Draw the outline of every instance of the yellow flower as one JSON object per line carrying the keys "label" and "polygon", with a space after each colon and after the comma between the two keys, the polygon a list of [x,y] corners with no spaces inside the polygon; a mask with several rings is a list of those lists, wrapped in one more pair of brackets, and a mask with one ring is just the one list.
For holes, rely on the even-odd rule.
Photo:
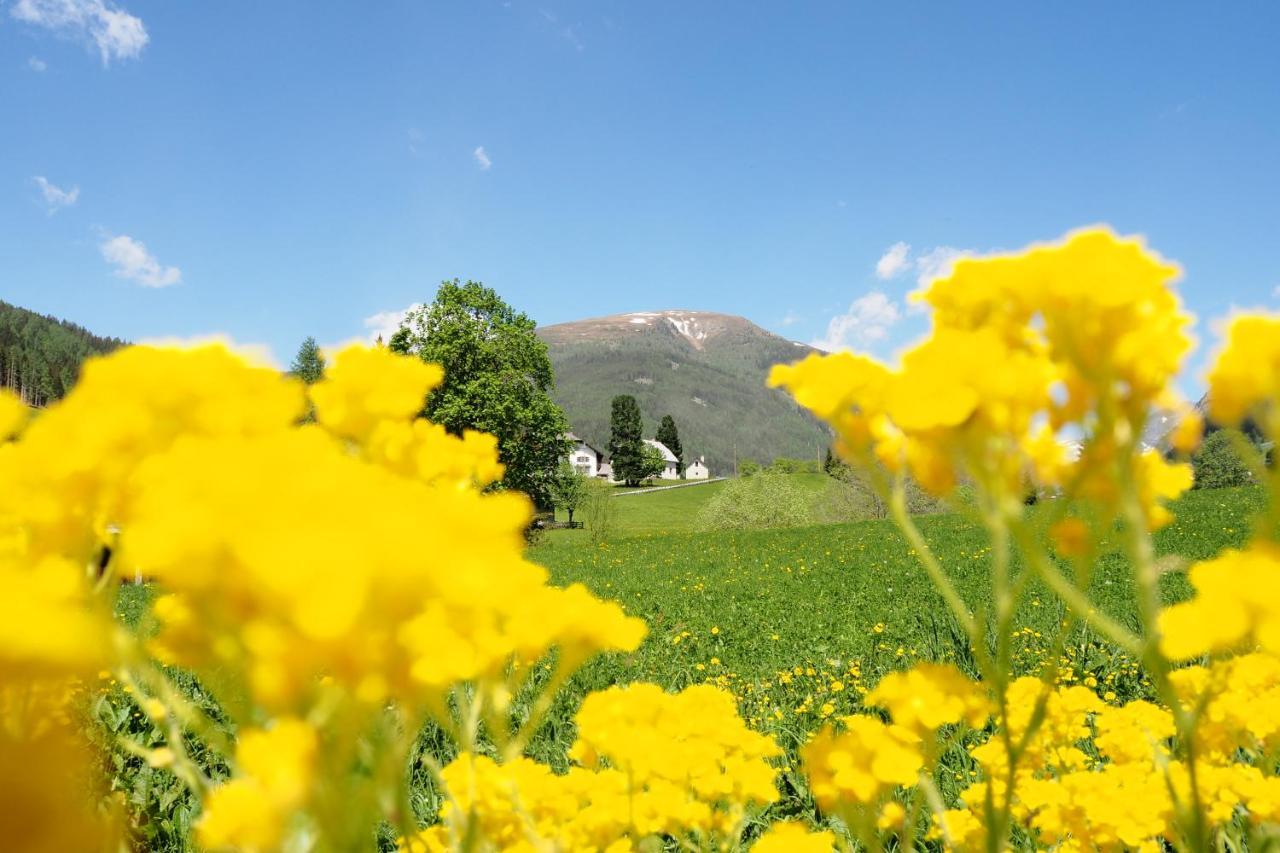
{"label": "yellow flower", "polygon": [[1197,594],[1192,600],[1165,608],[1158,621],[1162,652],[1173,660],[1181,660],[1207,653],[1233,649],[1250,637],[1274,653],[1280,653],[1280,552],[1275,545],[1258,542],[1245,551],[1230,550],[1213,559],[1193,565],[1187,575]]}
{"label": "yellow flower", "polygon": [[828,830],[815,831],[796,821],[781,821],[772,825],[750,848],[753,853],[830,853],[835,847],[836,841],[834,833]]}
{"label": "yellow flower", "polygon": [[1280,315],[1240,315],[1231,320],[1226,331],[1226,343],[1208,373],[1210,415],[1216,422],[1230,426],[1238,426],[1252,410],[1264,404],[1274,406],[1280,391]]}
{"label": "yellow flower", "polygon": [[300,719],[278,719],[270,730],[253,730],[242,733],[236,748],[237,773],[232,779],[209,792],[204,802],[204,813],[196,827],[201,843],[210,848],[233,847],[268,849],[278,844],[290,815],[303,806],[310,794],[318,745],[316,731]]}
{"label": "yellow flower", "polygon": [[984,725],[990,713],[990,701],[985,691],[950,664],[919,663],[909,671],[887,674],[866,697],[867,704],[886,708],[896,724],[921,735],[931,733],[943,725],[962,723],[975,728]]}
{"label": "yellow flower", "polygon": [[826,728],[803,748],[802,753],[814,798],[824,810],[833,810],[843,803],[865,805],[874,803],[895,787],[914,784],[923,765],[917,737],[904,728],[885,724],[871,717],[855,716],[845,719],[846,730],[838,735]]}
{"label": "yellow flower", "polygon": [[7,389],[0,388],[0,442],[6,440],[19,432],[28,419],[29,409],[18,397]]}

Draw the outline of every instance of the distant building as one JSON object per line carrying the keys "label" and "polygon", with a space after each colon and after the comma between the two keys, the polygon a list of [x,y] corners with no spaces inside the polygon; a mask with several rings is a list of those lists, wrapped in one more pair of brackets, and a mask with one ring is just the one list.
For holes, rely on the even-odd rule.
{"label": "distant building", "polygon": [[663,479],[673,480],[680,479],[679,470],[678,471],[679,462],[678,458],[662,443],[652,439],[645,439],[644,442],[648,446],[658,450],[662,455],[664,463],[664,467],[659,476]]}
{"label": "distant building", "polygon": [[700,456],[699,459],[687,467],[685,473],[685,478],[689,480],[704,480],[709,478],[709,470],[705,463],[705,458]]}
{"label": "distant building", "polygon": [[608,463],[604,463],[602,454],[584,440],[570,432],[564,435],[572,444],[568,457],[569,464],[577,471],[585,476],[593,478],[603,474],[601,467],[608,468]]}

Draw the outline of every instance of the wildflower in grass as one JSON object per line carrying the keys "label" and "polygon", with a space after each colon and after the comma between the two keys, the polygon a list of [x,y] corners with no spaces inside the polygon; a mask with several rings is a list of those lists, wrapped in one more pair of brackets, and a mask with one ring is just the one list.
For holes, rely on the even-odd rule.
{"label": "wildflower in grass", "polygon": [[878,802],[888,792],[898,787],[914,784],[924,764],[918,737],[905,728],[886,724],[868,716],[852,716],[844,719],[845,731],[838,733],[826,728],[803,748],[802,755],[814,797],[820,807],[833,813],[843,805],[866,805]]}
{"label": "wildflower in grass", "polygon": [[796,821],[779,821],[771,826],[750,848],[753,853],[830,853],[836,847],[836,839],[834,833],[828,830],[815,831]]}
{"label": "wildflower in grass", "polygon": [[311,790],[317,751],[317,734],[310,725],[299,719],[278,719],[269,731],[254,730],[241,733],[236,749],[237,774],[234,778],[210,791],[205,800],[204,813],[198,825],[198,836],[202,845],[213,849],[230,847],[263,850],[277,848],[288,820],[306,803]]}
{"label": "wildflower in grass", "polygon": [[1280,580],[1280,548],[1271,543],[1259,542],[1243,551],[1230,550],[1213,559],[1194,564],[1187,574],[1197,593],[1191,600],[1167,608],[1160,614],[1161,650],[1172,659],[1181,660],[1207,653],[1234,649],[1248,638],[1274,653],[1280,653]]}
{"label": "wildflower in grass", "polygon": [[895,723],[922,736],[929,735],[942,726],[961,723],[976,728],[983,726],[991,713],[991,702],[985,690],[962,674],[953,664],[918,663],[910,671],[887,674],[865,698],[867,704],[886,708]]}

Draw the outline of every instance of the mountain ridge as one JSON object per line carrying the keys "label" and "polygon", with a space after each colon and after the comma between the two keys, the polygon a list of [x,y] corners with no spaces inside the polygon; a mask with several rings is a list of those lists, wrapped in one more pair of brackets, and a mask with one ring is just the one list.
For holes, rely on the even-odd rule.
{"label": "mountain ridge", "polygon": [[731,473],[743,458],[767,462],[777,457],[820,458],[830,442],[829,432],[784,393],[765,385],[772,364],[792,362],[816,350],[810,346],[781,337],[738,315],[687,309],[665,309],[608,315],[539,327],[538,334],[546,344],[556,375],[555,400],[567,413],[573,430],[602,452],[608,446],[610,402],[618,394],[631,393],[640,405],[646,437],[652,437],[662,416],[670,413],[677,422],[687,463],[705,456],[713,474]]}

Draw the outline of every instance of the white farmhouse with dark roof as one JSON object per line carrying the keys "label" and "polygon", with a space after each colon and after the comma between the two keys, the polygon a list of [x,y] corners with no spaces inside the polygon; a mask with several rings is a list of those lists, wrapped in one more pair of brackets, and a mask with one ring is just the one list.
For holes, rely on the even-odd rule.
{"label": "white farmhouse with dark roof", "polygon": [[603,461],[603,455],[584,440],[570,432],[565,434],[565,438],[573,443],[568,455],[569,464],[581,474],[593,478],[601,474],[601,468]]}

